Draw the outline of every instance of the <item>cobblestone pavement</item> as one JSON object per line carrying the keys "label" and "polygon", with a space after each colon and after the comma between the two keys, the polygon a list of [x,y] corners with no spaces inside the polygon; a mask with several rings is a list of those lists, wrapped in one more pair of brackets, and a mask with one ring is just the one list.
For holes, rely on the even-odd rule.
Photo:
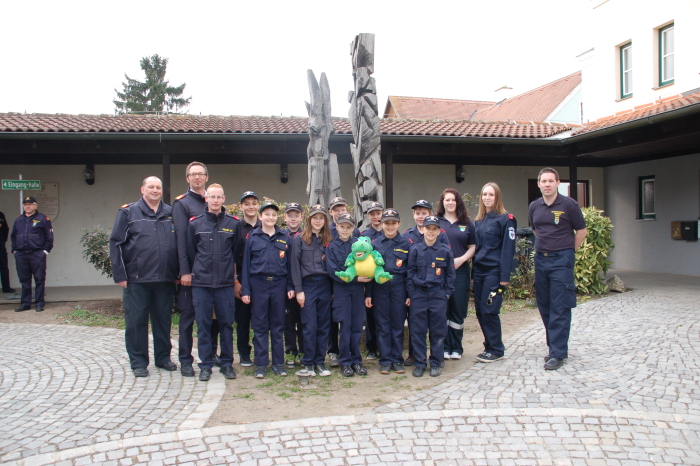
{"label": "cobblestone pavement", "polygon": [[100,329],[54,326],[0,325],[0,347],[12,365],[2,368],[0,390],[0,461],[12,464],[225,464],[272,465],[290,463],[328,465],[363,464],[593,465],[660,464],[700,464],[700,287],[680,290],[637,290],[580,305],[575,311],[568,363],[558,371],[544,372],[542,356],[547,353],[541,324],[531,325],[507,341],[507,359],[496,363],[474,365],[462,374],[416,396],[377,408],[361,416],[332,417],[202,428],[223,393],[223,380],[217,372],[209,385],[182,379],[179,375],[153,369],[147,381],[135,380],[128,370],[121,332]]}

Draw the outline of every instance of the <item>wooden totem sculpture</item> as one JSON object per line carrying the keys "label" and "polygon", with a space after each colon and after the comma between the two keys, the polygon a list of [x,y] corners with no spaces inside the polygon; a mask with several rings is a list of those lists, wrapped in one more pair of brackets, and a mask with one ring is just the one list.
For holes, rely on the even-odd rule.
{"label": "wooden totem sculpture", "polygon": [[363,33],[357,36],[351,46],[354,86],[354,90],[349,93],[350,110],[349,115],[354,141],[351,145],[351,152],[355,170],[356,186],[354,192],[355,218],[361,221],[358,227],[362,230],[367,228],[371,225],[367,213],[367,209],[372,202],[384,203],[380,149],[380,123],[375,80],[372,76],[374,65],[374,34]]}
{"label": "wooden totem sculpture", "polygon": [[335,130],[331,117],[330,90],[326,75],[322,73],[319,85],[312,70],[308,69],[307,76],[310,93],[310,102],[305,102],[309,116],[308,123],[308,130],[310,141],[307,149],[308,163],[308,174],[307,195],[309,195],[309,206],[320,204],[327,208],[332,198],[341,196],[339,173],[336,154],[329,153],[329,137]]}

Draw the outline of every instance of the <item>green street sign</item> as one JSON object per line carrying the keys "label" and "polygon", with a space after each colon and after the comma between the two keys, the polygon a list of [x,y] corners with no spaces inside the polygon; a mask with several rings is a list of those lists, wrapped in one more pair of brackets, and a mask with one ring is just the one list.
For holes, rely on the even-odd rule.
{"label": "green street sign", "polygon": [[41,190],[41,184],[40,180],[8,180],[2,179],[2,190]]}

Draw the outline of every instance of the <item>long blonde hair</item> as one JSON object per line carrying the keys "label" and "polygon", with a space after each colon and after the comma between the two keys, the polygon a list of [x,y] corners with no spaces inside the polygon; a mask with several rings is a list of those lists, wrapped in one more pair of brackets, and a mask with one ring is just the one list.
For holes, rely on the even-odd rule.
{"label": "long blonde hair", "polygon": [[[494,182],[487,182],[482,188],[481,193],[482,195],[485,188],[489,186],[493,188],[495,195],[495,202],[492,211],[493,211],[499,214],[503,214],[507,213],[503,203],[501,191],[499,186]],[[477,216],[475,220],[481,220],[487,215],[487,210],[483,202],[482,196],[479,196],[479,207]]]}
{"label": "long blonde hair", "polygon": [[321,241],[324,246],[332,241],[332,237],[330,231],[330,225],[328,216],[321,212],[316,211],[313,215],[308,215],[305,222],[303,230],[301,234],[301,238],[307,245],[311,245],[313,234],[311,223],[311,218],[312,216],[320,213],[324,215],[325,222],[318,235]]}

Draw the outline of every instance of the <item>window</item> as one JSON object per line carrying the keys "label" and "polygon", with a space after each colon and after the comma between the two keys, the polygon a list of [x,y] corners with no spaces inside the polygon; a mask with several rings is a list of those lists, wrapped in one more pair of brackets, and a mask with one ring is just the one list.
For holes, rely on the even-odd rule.
{"label": "window", "polygon": [[675,76],[674,65],[674,54],[675,50],[674,37],[674,23],[659,29],[659,35],[658,39],[659,45],[659,87],[671,84],[673,84]]}
{"label": "window", "polygon": [[620,99],[631,97],[633,93],[632,80],[632,43],[630,42],[620,47]]}
{"label": "window", "polygon": [[639,178],[639,212],[638,219],[653,220],[656,218],[655,213],[655,176],[644,176]]}

